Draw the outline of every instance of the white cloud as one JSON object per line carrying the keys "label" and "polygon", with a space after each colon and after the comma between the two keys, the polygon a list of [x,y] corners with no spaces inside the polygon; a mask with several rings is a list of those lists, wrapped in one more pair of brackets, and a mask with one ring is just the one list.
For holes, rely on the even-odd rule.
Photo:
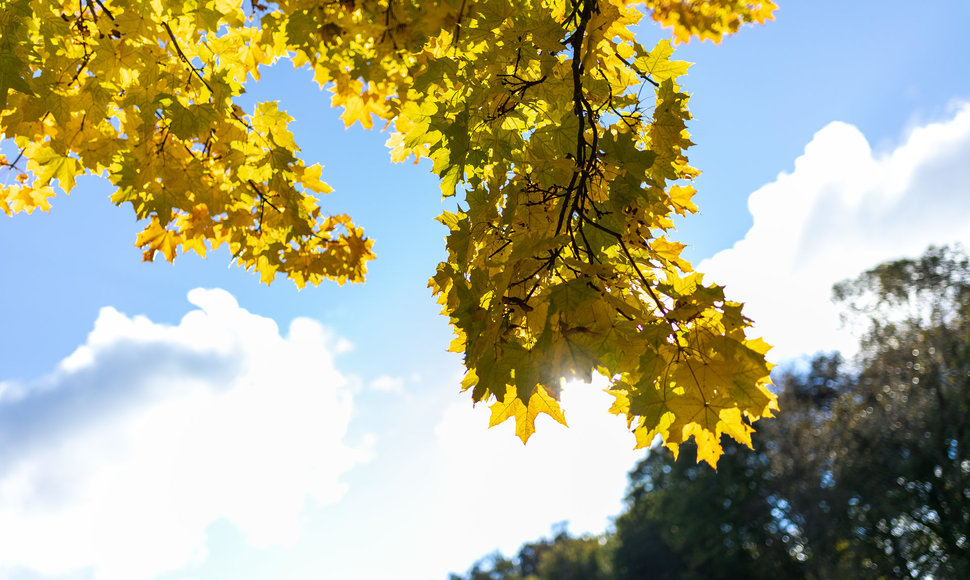
{"label": "white cloud", "polygon": [[404,387],[404,379],[399,377],[394,377],[387,375],[381,375],[370,382],[370,388],[376,391],[389,392],[402,392]]}
{"label": "white cloud", "polygon": [[447,553],[454,568],[463,570],[494,547],[511,555],[522,543],[548,534],[552,523],[569,521],[569,530],[601,532],[622,509],[627,482],[626,474],[646,452],[633,450],[635,439],[626,427],[625,419],[607,412],[614,399],[603,391],[607,382],[598,376],[593,384],[567,384],[563,391],[562,404],[569,427],[564,427],[543,414],[536,422],[536,432],[525,446],[514,434],[513,420],[488,429],[490,411],[486,405],[456,404],[447,409],[435,430],[443,467],[438,495],[442,513],[460,513],[461,517],[442,522],[451,532],[439,540],[438,553]]}
{"label": "white cloud", "polygon": [[855,126],[835,122],[818,132],[795,163],[794,173],[781,173],[775,182],[765,185],[749,197],[749,207],[755,222],[743,240],[698,265],[698,270],[709,274],[709,279],[725,285],[728,297],[746,302],[745,313],[756,321],[755,331],[776,347],[768,356],[775,361],[823,350],[854,351],[855,339],[839,329],[838,311],[830,301],[832,284],[853,277],[885,260],[919,255],[931,244],[940,245],[959,241],[970,246],[970,104],[962,104],[951,119],[913,128],[902,144],[888,153],[874,155],[864,135]]}
{"label": "white cloud", "polygon": [[336,501],[346,490],[338,477],[370,455],[367,444],[355,447],[344,442],[353,408],[350,382],[334,367],[333,353],[343,347],[314,320],[294,319],[285,338],[272,320],[246,312],[226,291],[195,289],[188,299],[200,309],[189,312],[176,327],[158,324],[139,316],[131,318],[111,308],[103,308],[86,343],[65,359],[50,376],[25,386],[5,382],[0,390],[0,572],[20,567],[44,574],[57,574],[88,566],[99,580],[137,580],[203,560],[205,556],[207,526],[223,518],[236,524],[254,546],[293,542],[300,531],[300,513],[308,501],[323,504]]}

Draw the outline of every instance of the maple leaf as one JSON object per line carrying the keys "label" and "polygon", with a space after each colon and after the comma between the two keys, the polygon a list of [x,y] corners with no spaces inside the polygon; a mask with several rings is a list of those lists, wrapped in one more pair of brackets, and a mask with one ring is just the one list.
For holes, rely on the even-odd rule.
{"label": "maple leaf", "polygon": [[663,40],[658,42],[654,49],[639,56],[635,61],[635,65],[640,72],[650,76],[653,81],[658,84],[671,79],[675,79],[687,73],[691,63],[669,60],[674,51],[669,40]]}
{"label": "maple leaf", "polygon": [[515,433],[525,444],[535,431],[535,421],[539,414],[543,413],[548,415],[561,424],[567,425],[563,414],[558,402],[549,395],[543,387],[537,385],[523,400],[518,391],[510,388],[503,399],[492,404],[491,409],[490,427],[495,426],[511,418],[515,420]]}
{"label": "maple leaf", "polygon": [[143,256],[144,261],[153,261],[154,255],[156,251],[161,251],[165,258],[170,262],[174,261],[177,247],[181,241],[177,235],[161,226],[157,219],[153,219],[143,232],[139,233],[136,240],[136,247],[146,247]]}
{"label": "maple leaf", "polygon": [[76,184],[76,177],[84,170],[77,159],[59,154],[52,149],[41,144],[32,143],[26,150],[29,155],[28,168],[38,175],[34,186],[44,186],[50,183],[52,179],[57,179],[61,188],[67,194]]}
{"label": "maple leaf", "polygon": [[34,95],[22,72],[26,68],[21,60],[12,52],[0,50],[0,110],[6,107],[7,99],[7,95],[10,90],[15,90],[28,95]]}
{"label": "maple leaf", "polygon": [[306,188],[318,194],[326,194],[332,192],[333,188],[320,180],[323,168],[318,164],[309,167],[301,168],[299,172],[300,183]]}

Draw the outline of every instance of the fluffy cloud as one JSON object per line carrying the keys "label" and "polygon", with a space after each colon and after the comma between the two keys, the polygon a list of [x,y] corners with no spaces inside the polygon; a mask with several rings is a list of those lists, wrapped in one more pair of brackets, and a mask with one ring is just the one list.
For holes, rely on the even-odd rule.
{"label": "fluffy cloud", "polygon": [[626,427],[625,419],[608,413],[613,398],[604,392],[606,381],[599,377],[591,384],[567,384],[563,391],[562,404],[569,427],[565,428],[544,415],[536,421],[537,431],[525,446],[515,435],[512,420],[488,430],[489,410],[485,405],[458,404],[448,408],[435,430],[443,467],[438,498],[442,505],[451,507],[440,511],[463,514],[444,523],[452,533],[440,540],[439,552],[448,554],[455,569],[463,569],[494,547],[512,554],[523,541],[533,540],[547,534],[552,523],[568,521],[572,530],[602,531],[621,510],[627,483],[626,474],[646,452],[633,450],[635,439]]}
{"label": "fluffy cloud", "polygon": [[756,331],[777,347],[768,356],[776,361],[821,350],[854,351],[854,338],[840,328],[837,309],[830,301],[832,283],[855,276],[885,260],[921,254],[927,246],[959,242],[970,244],[970,103],[959,106],[951,119],[914,128],[899,146],[886,153],[874,154],[865,136],[851,124],[833,122],[817,133],[796,161],[794,172],[780,174],[777,180],[755,191],[748,200],[755,223],[741,242],[697,266],[709,279],[725,285],[728,296],[747,302],[746,313],[757,321]]}
{"label": "fluffy cloud", "polygon": [[130,318],[111,308],[103,308],[86,343],[64,360],[50,376],[26,385],[0,383],[0,571],[24,568],[48,575],[86,567],[100,580],[137,580],[199,561],[205,557],[206,528],[221,518],[237,524],[250,543],[259,546],[293,541],[299,532],[300,513],[308,501],[320,504],[336,501],[345,490],[338,477],[369,456],[367,442],[355,447],[344,442],[352,410],[352,387],[333,364],[333,353],[343,347],[310,319],[295,319],[284,338],[273,321],[247,312],[225,291],[196,289],[189,293],[189,301],[197,306],[175,326],[158,325],[143,317]]}
{"label": "fluffy cloud", "polygon": [[381,375],[369,383],[370,388],[376,391],[400,393],[399,392],[403,392],[405,380],[400,377],[395,377],[387,375]]}

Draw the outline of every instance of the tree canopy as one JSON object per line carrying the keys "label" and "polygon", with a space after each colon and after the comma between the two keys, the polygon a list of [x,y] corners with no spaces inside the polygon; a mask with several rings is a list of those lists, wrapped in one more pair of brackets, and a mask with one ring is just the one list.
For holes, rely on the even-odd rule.
{"label": "tree canopy", "polygon": [[633,29],[645,14],[671,29],[676,40],[719,39],[748,22],[764,23],[777,7],[769,0],[334,0],[330,1],[152,0],[3,0],[0,18],[0,133],[17,154],[0,159],[8,179],[0,191],[0,209],[9,214],[48,209],[55,192],[69,192],[81,174],[103,175],[112,183],[115,204],[129,204],[145,227],[135,240],[147,260],[226,247],[237,262],[269,282],[281,274],[299,285],[363,281],[373,244],[347,215],[328,215],[318,198],[330,191],[319,164],[306,164],[287,125],[293,120],[272,101],[246,112],[235,102],[262,67],[289,57],[296,67],[309,67],[348,125],[381,123],[392,131],[388,143],[393,161],[429,158],[444,196],[460,196],[463,208],[439,217],[448,228],[447,257],[429,282],[457,336],[450,348],[464,354],[467,371],[461,387],[492,406],[492,424],[515,418],[517,435],[527,440],[541,412],[565,423],[558,401],[562,377],[589,378],[594,371],[611,379],[612,412],[626,416],[641,447],[660,435],[671,450],[692,436],[698,444],[698,460],[718,461],[722,433],[750,446],[751,424],[777,406],[768,388],[767,343],[745,336],[750,322],[717,285],[706,285],[681,254],[684,245],[669,238],[673,216],[696,212],[690,182],[699,172],[688,164],[688,96],[679,83],[689,64],[675,60],[670,39],[643,45]]}
{"label": "tree canopy", "polygon": [[522,580],[607,580],[611,579],[611,562],[603,544],[604,538],[586,536],[572,537],[564,525],[553,525],[554,537],[524,544],[514,558],[507,558],[497,551],[474,564],[465,577],[454,574],[450,574],[450,580]]}

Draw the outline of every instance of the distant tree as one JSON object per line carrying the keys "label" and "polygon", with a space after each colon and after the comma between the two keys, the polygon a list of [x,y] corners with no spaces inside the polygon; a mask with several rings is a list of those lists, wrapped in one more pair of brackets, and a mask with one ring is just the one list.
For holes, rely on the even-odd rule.
{"label": "distant tree", "polygon": [[449,575],[449,580],[523,580],[516,562],[503,556],[501,553],[496,551],[475,563],[466,576],[462,576],[455,574]]}
{"label": "distant tree", "polygon": [[651,454],[632,472],[628,511],[617,519],[614,566],[617,579],[772,577],[833,578],[970,577],[970,338],[970,262],[960,249],[930,248],[923,257],[886,263],[834,287],[835,300],[844,307],[847,319],[863,331],[855,372],[847,373],[840,355],[816,356],[806,373],[787,373],[777,380],[783,414],[759,428],[753,453],[739,453],[728,445],[715,473],[698,472],[689,455],[676,460],[663,454]]}
{"label": "distant tree", "polygon": [[848,490],[834,484],[833,472],[839,457],[833,450],[832,439],[840,427],[833,418],[833,410],[838,400],[854,389],[855,377],[845,371],[843,358],[837,354],[822,354],[812,359],[807,373],[786,372],[777,382],[781,392],[780,398],[787,411],[764,432],[762,438],[770,466],[771,492],[774,504],[774,517],[784,524],[778,528],[782,539],[790,542],[791,548],[787,556],[801,563],[801,577],[821,580],[842,577],[859,577],[864,569],[849,547],[854,545],[849,539],[852,533],[848,513],[852,508]]}
{"label": "distant tree", "polygon": [[[616,519],[613,564],[616,580],[643,580],[765,578],[806,577],[806,540],[801,533],[800,518],[792,512],[792,506],[781,490],[798,480],[791,466],[799,464],[798,458],[788,465],[779,465],[773,460],[786,436],[799,437],[805,422],[813,420],[821,382],[806,378],[800,385],[808,388],[786,390],[780,398],[785,410],[778,420],[767,422],[755,438],[753,452],[735,444],[726,444],[716,472],[697,464],[692,446],[684,446],[676,461],[667,454],[651,453],[630,473],[631,483],[627,511]],[[787,382],[794,384],[796,380],[793,375]]]}
{"label": "distant tree", "polygon": [[867,328],[861,342],[860,372],[855,391],[842,395],[833,410],[831,447],[838,460],[833,463],[834,486],[849,491],[852,509],[850,514],[860,548],[865,548],[866,564],[884,576],[970,578],[970,351],[970,262],[962,249],[930,248],[921,258],[888,262],[834,288],[835,300],[845,305],[849,320],[860,322]]}
{"label": "distant tree", "polygon": [[[535,563],[534,567],[527,568],[523,566],[523,572],[529,572],[528,578],[538,580],[607,580],[611,578],[609,562],[606,558],[601,538],[587,535],[572,538],[563,530],[551,542],[547,542]],[[520,563],[524,563],[522,555],[520,551]]]}
{"label": "distant tree", "polygon": [[524,544],[515,558],[507,558],[496,552],[480,561],[471,568],[466,576],[451,574],[450,580],[608,580],[613,577],[610,573],[610,563],[601,538],[588,535],[576,537],[570,535],[564,526],[558,526],[554,528],[555,536],[551,539],[544,539]]}

